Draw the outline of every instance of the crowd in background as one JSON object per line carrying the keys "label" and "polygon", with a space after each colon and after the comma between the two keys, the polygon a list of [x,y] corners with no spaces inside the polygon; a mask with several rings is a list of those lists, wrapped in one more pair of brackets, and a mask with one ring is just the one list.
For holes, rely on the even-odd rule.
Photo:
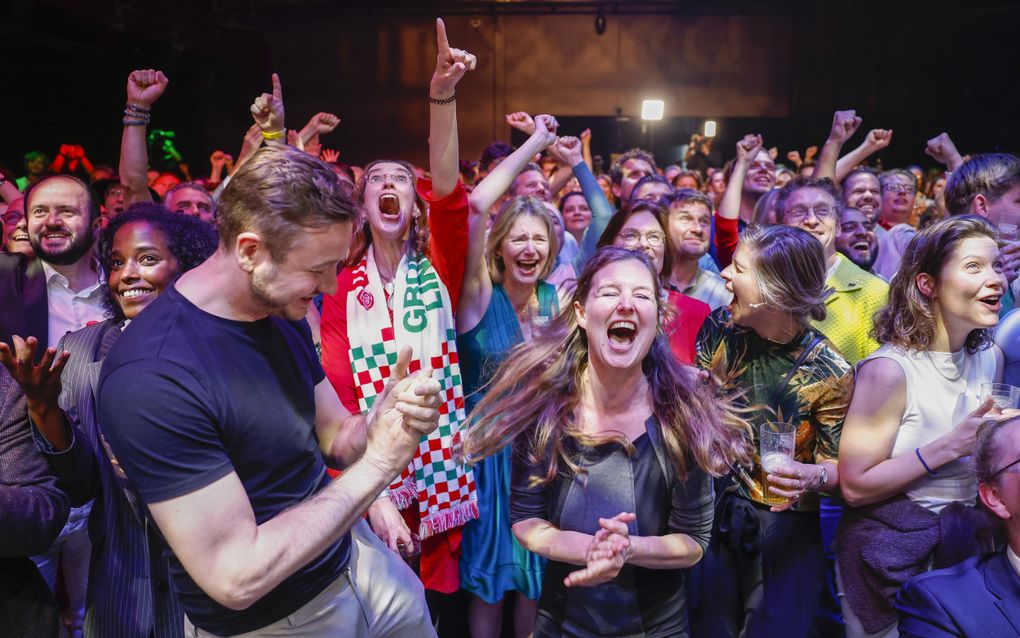
{"label": "crowd in background", "polygon": [[[437,21],[437,65],[429,87],[429,166],[382,158],[362,166],[345,164],[327,142],[342,118],[321,112],[294,130],[279,77],[254,102],[239,153],[213,150],[207,175],[191,174],[167,133],[148,126],[170,81],[160,70],[137,70],[128,77],[119,161],[94,164],[79,145],[26,153],[21,173],[0,175],[3,254],[0,259],[0,506],[0,576],[15,593],[0,598],[0,617],[39,635],[134,636],[264,635],[525,636],[1020,636],[1020,314],[1020,159],[1007,153],[960,153],[946,132],[926,140],[893,140],[893,130],[864,128],[856,110],[838,110],[816,145],[800,151],[768,147],[768,131],[750,131],[729,149],[696,132],[678,158],[657,158],[644,149],[618,149],[603,173],[588,131],[563,131],[552,114],[507,113],[506,124],[527,137],[519,147],[495,140],[474,161],[460,158],[456,86],[475,66],[474,55],[451,46]],[[894,143],[909,145],[942,166],[875,169],[877,154]],[[772,438],[787,441],[778,462],[764,451]]]}

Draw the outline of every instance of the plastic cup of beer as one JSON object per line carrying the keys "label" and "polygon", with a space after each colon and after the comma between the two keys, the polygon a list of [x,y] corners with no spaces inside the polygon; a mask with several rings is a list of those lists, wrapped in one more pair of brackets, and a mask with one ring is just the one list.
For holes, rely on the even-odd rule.
{"label": "plastic cup of beer", "polygon": [[1005,409],[1016,409],[1020,400],[1020,388],[1009,384],[999,383],[984,383],[981,387],[981,397],[982,402],[990,396],[993,400],[992,410],[996,412],[1000,412]]}
{"label": "plastic cup of beer", "polygon": [[760,448],[761,483],[764,502],[771,505],[782,505],[788,502],[787,498],[773,494],[769,488],[768,474],[777,470],[793,459],[796,435],[796,427],[792,424],[780,422],[769,422],[761,425],[759,430]]}

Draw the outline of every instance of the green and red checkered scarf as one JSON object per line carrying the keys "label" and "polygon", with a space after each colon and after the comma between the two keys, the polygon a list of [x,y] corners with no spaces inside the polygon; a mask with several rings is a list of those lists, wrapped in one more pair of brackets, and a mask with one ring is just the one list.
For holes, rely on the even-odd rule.
{"label": "green and red checkered scarf", "polygon": [[[412,462],[390,486],[390,497],[398,509],[405,509],[417,501],[421,523],[418,532],[421,539],[461,525],[479,516],[473,474],[469,468],[454,461],[454,446],[460,443],[460,429],[465,419],[464,396],[456,346],[456,333],[449,294],[435,269],[424,255],[404,256],[397,268],[389,298],[377,270],[372,246],[352,274],[353,287],[347,298],[347,321],[351,362],[360,412],[366,413],[385,386],[400,349],[410,345],[414,354],[408,371],[412,374],[428,364],[433,370],[433,378],[440,382],[442,400],[438,429],[422,437]],[[392,305],[392,319],[387,304]]]}

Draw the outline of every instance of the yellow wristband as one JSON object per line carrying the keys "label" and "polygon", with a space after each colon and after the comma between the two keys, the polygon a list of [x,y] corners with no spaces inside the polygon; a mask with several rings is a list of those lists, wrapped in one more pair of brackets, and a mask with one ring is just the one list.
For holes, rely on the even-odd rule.
{"label": "yellow wristband", "polygon": [[262,136],[266,140],[275,140],[283,138],[285,135],[285,131],[283,130],[273,132],[261,131]]}

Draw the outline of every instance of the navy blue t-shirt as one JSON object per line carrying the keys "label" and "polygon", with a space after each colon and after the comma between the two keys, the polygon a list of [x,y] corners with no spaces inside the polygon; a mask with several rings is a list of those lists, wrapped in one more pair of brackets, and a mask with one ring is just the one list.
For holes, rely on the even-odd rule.
{"label": "navy blue t-shirt", "polygon": [[[99,384],[100,427],[132,484],[146,503],[160,502],[196,491],[235,471],[245,489],[259,525],[312,496],[330,482],[314,430],[315,407],[314,387],[325,378],[306,325],[273,317],[251,322],[226,320],[198,309],[171,286],[127,327],[104,361]],[[174,584],[188,616],[195,626],[213,633],[231,635],[261,628],[288,616],[315,597],[340,575],[349,561],[350,539],[349,533],[246,610],[234,611],[217,604],[197,586],[174,557],[170,557]]]}

